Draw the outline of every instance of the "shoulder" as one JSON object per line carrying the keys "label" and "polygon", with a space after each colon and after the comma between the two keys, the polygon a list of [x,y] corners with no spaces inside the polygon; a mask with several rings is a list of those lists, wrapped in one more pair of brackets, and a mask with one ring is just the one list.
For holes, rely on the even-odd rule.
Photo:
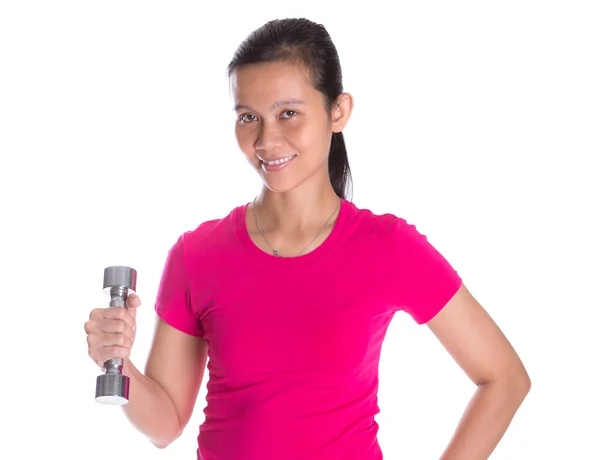
{"label": "shoulder", "polygon": [[416,228],[410,224],[402,217],[390,212],[382,212],[378,213],[366,208],[359,207],[352,202],[348,202],[349,216],[349,223],[353,230],[362,237],[394,238]]}
{"label": "shoulder", "polygon": [[203,252],[211,248],[220,246],[223,244],[230,244],[232,238],[235,238],[236,227],[238,224],[237,220],[240,213],[246,205],[241,205],[231,210],[227,215],[206,220],[198,224],[195,228],[184,231],[179,237],[177,243],[182,245],[185,252],[190,252],[194,253]]}
{"label": "shoulder", "polygon": [[351,240],[356,243],[367,244],[370,250],[383,251],[391,257],[407,260],[408,255],[417,259],[437,253],[436,249],[431,243],[427,235],[418,225],[403,217],[391,212],[383,212],[377,213],[365,208],[360,208],[349,202],[349,221]]}

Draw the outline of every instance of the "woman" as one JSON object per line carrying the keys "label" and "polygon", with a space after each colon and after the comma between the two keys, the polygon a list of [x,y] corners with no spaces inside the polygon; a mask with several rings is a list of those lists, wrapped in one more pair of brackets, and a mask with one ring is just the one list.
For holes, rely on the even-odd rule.
{"label": "woman", "polygon": [[236,118],[236,137],[243,153],[265,184],[259,196],[223,218],[206,222],[180,236],[168,253],[156,300],[157,327],[144,374],[128,358],[135,334],[135,312],[141,301],[134,294],[128,298],[129,309],[94,308],[86,325],[90,357],[101,367],[111,357],[125,358],[124,373],[131,378],[130,402],[123,409],[134,426],[162,449],[180,436],[192,413],[208,360],[207,404],[198,439],[198,458],[206,460],[382,459],[382,453],[377,440],[377,374],[380,352],[386,329],[396,311],[408,312],[418,324],[426,324],[478,387],[442,459],[488,459],[531,386],[521,361],[500,330],[464,286],[458,274],[412,225],[390,214],[376,215],[353,205],[345,196],[351,176],[342,132],[352,114],[352,95],[343,92],[340,64],[335,48],[325,28],[305,19],[273,20],[252,33],[240,46],[228,68]]}

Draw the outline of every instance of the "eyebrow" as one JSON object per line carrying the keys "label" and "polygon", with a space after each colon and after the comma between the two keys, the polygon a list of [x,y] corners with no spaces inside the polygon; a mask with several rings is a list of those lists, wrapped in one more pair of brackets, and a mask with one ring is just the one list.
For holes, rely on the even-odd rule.
{"label": "eyebrow", "polygon": [[[274,103],[270,108],[272,110],[284,105],[300,105],[304,104],[304,101],[297,99],[284,99],[286,100],[281,100]],[[252,110],[249,106],[242,104],[237,104],[234,108],[235,111],[242,109]]]}

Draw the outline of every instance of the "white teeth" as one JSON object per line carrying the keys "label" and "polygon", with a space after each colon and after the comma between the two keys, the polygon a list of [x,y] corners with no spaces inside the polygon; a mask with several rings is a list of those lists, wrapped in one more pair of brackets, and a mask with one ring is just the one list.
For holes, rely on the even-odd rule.
{"label": "white teeth", "polygon": [[295,155],[292,155],[288,157],[282,159],[264,162],[266,165],[270,165],[270,166],[282,164],[287,162],[291,160],[294,156]]}

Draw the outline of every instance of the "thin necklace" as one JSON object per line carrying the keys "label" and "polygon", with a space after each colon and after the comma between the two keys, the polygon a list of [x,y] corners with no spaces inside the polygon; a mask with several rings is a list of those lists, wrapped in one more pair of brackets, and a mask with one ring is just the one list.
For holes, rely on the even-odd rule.
{"label": "thin necklace", "polygon": [[[258,221],[255,211],[255,206],[257,197],[255,197],[253,201],[252,212],[257,226],[261,235],[267,244],[272,250],[274,256],[281,257],[278,250],[273,247],[266,237]],[[338,204],[323,226],[311,241],[297,256],[301,255],[310,247],[325,228],[333,216],[341,205],[341,199],[339,199]]]}

